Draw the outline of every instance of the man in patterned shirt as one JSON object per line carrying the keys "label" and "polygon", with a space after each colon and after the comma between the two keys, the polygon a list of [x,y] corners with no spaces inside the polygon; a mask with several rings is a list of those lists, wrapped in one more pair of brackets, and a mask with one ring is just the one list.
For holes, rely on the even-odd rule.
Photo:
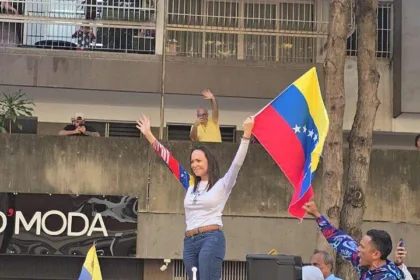
{"label": "man in patterned shirt", "polygon": [[307,213],[315,218],[320,230],[329,243],[337,252],[341,257],[350,262],[356,269],[360,280],[405,280],[404,273],[392,262],[386,259],[392,250],[392,241],[390,236],[386,231],[380,230],[369,230],[365,236],[361,240],[359,244],[348,235],[330,224],[326,218],[319,213],[314,202],[308,202],[303,207]]}

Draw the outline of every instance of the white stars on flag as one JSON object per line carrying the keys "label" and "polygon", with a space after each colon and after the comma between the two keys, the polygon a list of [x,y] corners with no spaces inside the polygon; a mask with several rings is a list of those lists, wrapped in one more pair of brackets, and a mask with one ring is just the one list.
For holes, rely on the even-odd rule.
{"label": "white stars on flag", "polygon": [[295,134],[299,134],[301,133],[305,135],[313,140],[316,144],[319,137],[315,132],[313,129],[309,129],[305,126],[307,125],[301,126],[298,125],[298,124],[294,124],[296,125],[291,129],[293,129]]}
{"label": "white stars on flag", "polygon": [[314,131],[313,130],[309,130],[308,135],[308,137],[312,138],[314,134]]}
{"label": "white stars on flag", "polygon": [[311,163],[309,164],[307,170],[308,168],[307,173],[306,171],[303,178],[304,180],[307,176],[309,172],[310,177],[311,175],[311,166],[312,164]]}

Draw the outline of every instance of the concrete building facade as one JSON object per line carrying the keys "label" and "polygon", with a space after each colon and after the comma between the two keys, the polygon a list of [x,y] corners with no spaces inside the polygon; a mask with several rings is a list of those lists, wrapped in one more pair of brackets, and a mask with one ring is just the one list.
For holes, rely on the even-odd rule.
{"label": "concrete building facade", "polygon": [[[220,121],[225,125],[238,127],[244,117],[257,112],[281,91],[312,66],[317,67],[321,85],[323,81],[323,63],[328,22],[328,2],[315,0],[299,1],[205,1],[206,5],[182,0],[168,5],[168,19],[165,25],[164,1],[156,1],[153,16],[154,22],[139,22],[139,27],[154,31],[154,54],[132,53],[128,50],[95,48],[88,52],[34,48],[3,48],[0,55],[3,62],[0,81],[2,91],[22,89],[35,99],[37,104],[36,115],[40,123],[66,123],[76,107],[85,113],[91,120],[122,121],[134,121],[141,112],[150,115],[154,126],[160,126],[161,92],[165,93],[163,126],[171,123],[192,124],[194,117],[194,109],[200,105],[205,105],[199,95],[202,89],[209,88],[217,95],[222,112]],[[413,55],[401,50],[400,43],[416,39],[409,30],[415,27],[415,22],[401,16],[402,9],[417,10],[408,5],[412,2],[380,1],[378,12],[378,68],[381,75],[379,95],[381,101],[375,130],[388,132],[415,133],[417,113],[414,106],[412,90],[416,85],[409,63],[413,60],[406,57]],[[356,61],[357,33],[352,23],[348,41],[348,59],[346,67],[346,111],[344,128],[349,131],[354,115],[357,97],[357,65]],[[166,53],[163,57],[163,38],[166,34]],[[96,21],[85,21],[95,28]],[[41,125],[39,133],[46,134]],[[405,85],[402,92],[400,84]]]}
{"label": "concrete building facade", "polygon": [[[0,59],[0,92],[23,90],[36,102],[34,119],[27,123],[40,138],[3,138],[4,145],[10,147],[18,144],[35,148],[43,145],[38,141],[49,141],[54,147],[54,159],[66,151],[77,151],[76,143],[66,142],[64,147],[54,135],[68,123],[75,112],[82,112],[103,137],[140,137],[133,122],[142,114],[150,116],[154,129],[164,128],[165,140],[188,140],[188,129],[195,119],[195,109],[200,106],[210,106],[200,95],[201,90],[210,88],[216,96],[220,109],[220,121],[224,128],[224,142],[235,142],[244,118],[257,112],[302,74],[315,66],[323,89],[323,65],[328,26],[328,0],[173,0],[128,0],[123,9],[112,1],[93,1],[83,4],[64,1],[60,6],[52,0],[41,5],[35,0],[27,0],[23,3],[11,1],[18,14],[0,14],[1,24]],[[55,166],[46,158],[42,169],[35,172],[40,155],[14,157],[15,149],[4,151],[5,158],[14,159],[5,163],[0,178],[0,188],[4,191],[51,193],[129,194],[148,199],[139,207],[137,255],[138,261],[129,261],[132,274],[138,274],[138,279],[183,280],[180,243],[166,238],[165,226],[171,225],[171,231],[182,237],[183,217],[180,191],[160,191],[152,186],[173,185],[173,181],[161,165],[156,165],[156,176],[151,177],[152,188],[146,188],[149,168],[143,165],[142,175],[130,181],[116,183],[115,178],[89,181],[78,181],[70,186],[67,176],[59,176],[76,170],[67,158]],[[420,2],[415,0],[381,0],[378,10],[377,65],[381,78],[378,93],[381,102],[376,119],[374,142],[378,148],[414,149],[414,135],[418,134],[417,124],[420,119],[420,101],[416,96],[419,89],[417,43],[420,37],[419,20],[416,12],[420,10]],[[285,210],[291,194],[285,179],[276,176],[261,184],[268,186],[256,194],[261,197],[255,201],[250,190],[235,194],[226,211],[226,229],[230,236],[225,273],[235,275],[228,279],[245,279],[244,256],[249,251],[264,253],[275,247],[285,253],[297,252],[308,260],[316,229],[308,221],[301,225],[290,219]],[[414,207],[418,186],[415,176],[403,181],[408,173],[415,174],[416,156],[408,152],[376,151],[370,183],[381,189],[369,192],[369,203],[374,206],[368,210],[364,228],[381,227],[389,229],[395,237],[408,234],[408,244],[416,244],[418,212]],[[357,33],[353,15],[348,36],[345,76],[346,102],[344,131],[350,130],[357,103]],[[147,147],[136,139],[96,139],[96,144],[89,139],[84,144],[106,154],[100,144],[133,147],[141,158],[150,160]],[[91,172],[100,177],[113,166],[105,166],[92,154],[85,162]],[[88,26],[96,39],[86,44],[78,39],[83,26]],[[10,173],[10,166],[25,166],[26,176],[36,180],[25,180]],[[263,179],[270,177],[265,169],[280,173],[274,165],[263,166],[253,172]],[[191,143],[172,144],[177,154],[184,155]],[[173,259],[172,268],[163,273],[159,269],[165,258]],[[411,267],[420,267],[420,259],[415,251],[408,259]],[[268,156],[261,151],[252,151],[254,160],[269,161]],[[295,246],[287,239],[275,239],[282,235],[308,241]],[[388,207],[381,206],[374,195],[385,192]],[[217,147],[226,149],[226,155],[233,156],[234,144],[224,143]],[[401,194],[405,207],[398,206],[392,194]],[[135,174],[133,168],[140,163],[130,158],[132,165],[123,167]],[[268,191],[276,188],[285,192],[272,195]],[[257,243],[253,236],[267,236]],[[393,158],[386,166],[379,162]],[[6,270],[0,278],[11,277]],[[244,199],[250,203],[242,209]]]}

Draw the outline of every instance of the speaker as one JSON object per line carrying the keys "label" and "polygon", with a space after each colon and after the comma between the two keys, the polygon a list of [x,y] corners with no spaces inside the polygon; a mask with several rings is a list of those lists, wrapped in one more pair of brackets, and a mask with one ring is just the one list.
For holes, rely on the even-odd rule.
{"label": "speaker", "polygon": [[289,255],[285,255],[253,254],[249,254],[246,256],[247,268],[247,280],[302,280],[302,258],[298,256]]}

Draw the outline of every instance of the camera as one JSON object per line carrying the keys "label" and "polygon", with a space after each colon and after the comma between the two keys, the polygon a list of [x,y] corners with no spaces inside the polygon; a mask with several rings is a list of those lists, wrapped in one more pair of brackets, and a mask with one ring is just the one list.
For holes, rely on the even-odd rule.
{"label": "camera", "polygon": [[160,269],[162,272],[166,270],[168,267],[168,266],[171,262],[171,260],[169,259],[164,259],[164,265],[161,266]]}

